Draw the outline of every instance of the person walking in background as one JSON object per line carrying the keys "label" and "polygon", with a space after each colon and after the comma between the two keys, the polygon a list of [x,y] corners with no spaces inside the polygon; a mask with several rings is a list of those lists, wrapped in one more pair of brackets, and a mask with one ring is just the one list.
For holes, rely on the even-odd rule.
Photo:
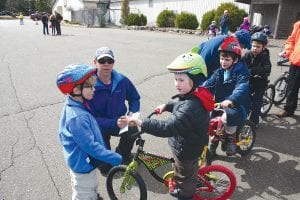
{"label": "person walking in background", "polygon": [[61,25],[60,24],[63,19],[62,15],[57,12],[55,12],[55,16],[56,22],[55,20],[56,27],[57,35],[61,35]]}
{"label": "person walking in background", "polygon": [[243,19],[243,23],[240,25],[240,29],[245,29],[243,30],[249,31],[250,25],[249,18],[248,17],[244,17]]}
{"label": "person walking in background", "polygon": [[228,10],[224,10],[224,14],[220,17],[219,22],[220,27],[221,29],[221,33],[222,35],[226,35],[228,34],[230,19],[228,14]]}
{"label": "person walking in background", "polygon": [[52,35],[55,35],[56,33],[56,19],[54,14],[51,14],[49,18],[50,22],[51,29],[52,31]]}
{"label": "person walking in background", "polygon": [[290,62],[289,72],[289,76],[287,86],[287,98],[286,103],[283,110],[277,114],[278,117],[282,117],[293,116],[295,111],[297,107],[298,98],[298,94],[300,85],[300,20],[294,24],[292,33],[291,34],[288,38],[285,44],[285,53]]}
{"label": "person walking in background", "polygon": [[43,28],[43,34],[46,35],[46,34],[49,35],[48,24],[48,14],[46,13],[44,13],[41,19],[42,20]]}
{"label": "person walking in background", "polygon": [[23,12],[20,12],[18,17],[20,21],[20,25],[24,25],[24,17],[22,13]]}

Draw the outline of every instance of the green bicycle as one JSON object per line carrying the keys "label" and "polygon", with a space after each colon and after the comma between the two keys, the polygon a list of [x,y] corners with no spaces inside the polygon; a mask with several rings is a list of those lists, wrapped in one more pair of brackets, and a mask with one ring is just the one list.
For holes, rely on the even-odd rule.
{"label": "green bicycle", "polygon": [[[175,162],[173,158],[147,152],[143,149],[145,141],[141,136],[142,132],[138,132],[137,135],[136,145],[138,145],[137,150],[132,162],[127,166],[118,166],[111,169],[107,177],[106,184],[107,189],[110,199],[115,200],[132,200],[147,200],[147,192],[146,185],[141,176],[137,171],[137,170],[142,163],[153,177],[164,185],[169,188],[170,191],[174,190],[175,186],[174,176],[174,172],[170,171],[166,173],[162,177],[157,174],[157,169],[168,164],[171,164]],[[206,145],[200,158],[199,159],[198,182],[194,199],[197,200],[203,200],[228,199],[233,193],[236,187],[236,178],[233,172],[225,166],[217,165],[206,165],[207,153],[207,145]],[[147,117],[150,117],[156,113],[154,112]]]}

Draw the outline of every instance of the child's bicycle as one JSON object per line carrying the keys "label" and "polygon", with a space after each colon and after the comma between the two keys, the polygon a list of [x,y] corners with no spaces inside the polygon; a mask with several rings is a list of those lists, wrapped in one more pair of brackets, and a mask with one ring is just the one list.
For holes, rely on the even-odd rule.
{"label": "child's bicycle", "polygon": [[275,92],[274,100],[273,98],[273,103],[276,105],[278,105],[284,101],[284,100],[287,96],[287,86],[289,73],[288,71],[284,71],[274,82]]}
{"label": "child's bicycle", "polygon": [[[142,163],[145,167],[156,180],[162,183],[171,191],[175,190],[174,171],[169,171],[162,177],[157,174],[157,169],[168,164],[171,164],[175,162],[173,158],[163,156],[147,152],[143,149],[145,141],[141,136],[142,132],[137,132],[138,138],[136,142],[138,146],[137,151],[132,162],[127,166],[118,166],[111,169],[107,177],[106,186],[110,199],[115,200],[119,200],[123,199],[128,200],[147,200],[147,191],[145,183],[142,178],[138,173],[137,170]],[[197,180],[198,182],[194,199],[197,200],[201,200],[228,199],[233,193],[236,187],[236,178],[233,172],[229,169],[220,165],[213,165],[207,166],[205,165],[207,154],[207,146],[205,146],[202,154],[199,160],[199,167]],[[155,112],[148,116],[149,118],[156,113]]]}
{"label": "child's bicycle", "polygon": [[[227,134],[226,134],[224,125],[221,119],[222,114],[225,112],[220,103],[216,103],[214,111],[212,113],[212,117],[210,121],[208,133],[210,137],[210,149],[214,148],[214,150],[217,149],[219,142],[221,142],[221,147],[222,151],[226,151],[228,143]],[[237,153],[238,153],[242,156],[247,155],[251,150],[252,149],[255,142],[256,137],[256,133],[253,122],[252,122],[248,119],[247,119],[242,126],[238,128],[235,134],[235,137],[233,142],[236,144],[237,148]],[[210,155],[212,156],[215,154],[213,153]]]}

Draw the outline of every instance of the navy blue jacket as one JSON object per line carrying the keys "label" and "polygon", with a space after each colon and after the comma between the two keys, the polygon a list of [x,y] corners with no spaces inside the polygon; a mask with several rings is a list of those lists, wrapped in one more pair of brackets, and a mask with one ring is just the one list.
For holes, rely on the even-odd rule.
{"label": "navy blue jacket", "polygon": [[[140,108],[140,96],[137,91],[137,90],[133,84],[128,78],[114,70],[112,72],[112,84],[110,88],[106,86],[97,78],[94,95],[92,100],[88,101],[89,106],[91,111],[95,117],[99,126],[101,130],[104,134],[116,134],[119,132],[119,128],[117,125],[117,120],[121,115],[126,115],[127,111],[135,113],[133,112],[139,112]],[[127,110],[126,101],[128,102],[128,110]]]}

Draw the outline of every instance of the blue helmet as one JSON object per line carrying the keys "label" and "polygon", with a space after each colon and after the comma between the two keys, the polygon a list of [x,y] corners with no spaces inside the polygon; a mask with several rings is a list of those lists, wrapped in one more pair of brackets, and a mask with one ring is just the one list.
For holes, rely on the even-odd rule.
{"label": "blue helmet", "polygon": [[251,37],[251,41],[257,41],[263,43],[265,46],[268,42],[268,39],[266,34],[262,32],[258,32],[254,33]]}
{"label": "blue helmet", "polygon": [[245,47],[250,50],[251,48],[251,36],[249,32],[243,29],[238,31],[237,32],[236,30],[235,35],[239,42],[241,44]]}
{"label": "blue helmet", "polygon": [[74,87],[77,85],[83,84],[86,80],[94,74],[95,74],[96,70],[96,69],[83,64],[73,64],[65,67],[65,69],[58,74],[57,77],[56,83],[58,87],[63,94],[68,94],[72,93]]}

